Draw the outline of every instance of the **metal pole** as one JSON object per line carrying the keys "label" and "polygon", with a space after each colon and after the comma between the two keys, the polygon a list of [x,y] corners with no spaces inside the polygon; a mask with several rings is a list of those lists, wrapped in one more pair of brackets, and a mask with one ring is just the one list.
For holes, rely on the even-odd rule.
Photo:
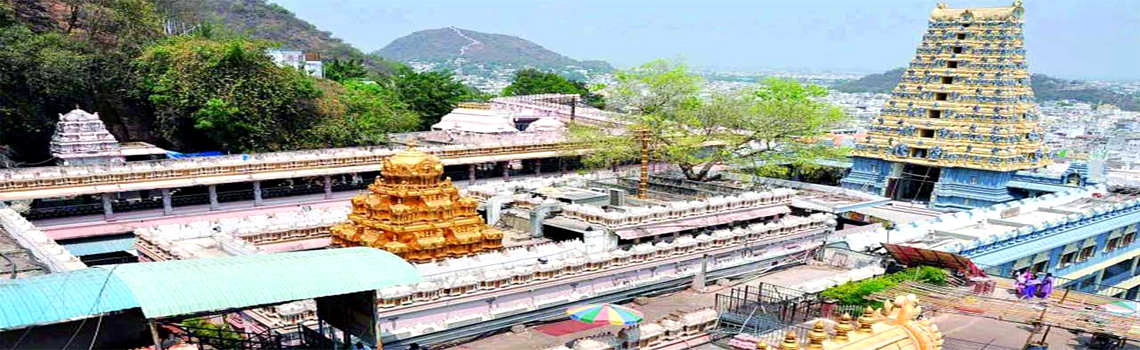
{"label": "metal pole", "polygon": [[1045,305],[1042,310],[1036,323],[1030,331],[1028,336],[1022,349],[1026,349],[1031,342],[1036,331],[1042,324],[1043,317],[1047,310],[1048,306],[1049,305]]}
{"label": "metal pole", "polygon": [[641,132],[641,144],[642,148],[641,161],[641,175],[638,198],[645,199],[648,197],[649,183],[649,130],[643,129]]}
{"label": "metal pole", "polygon": [[571,123],[575,121],[576,111],[577,97],[574,97],[572,101],[571,108],[570,119]]}
{"label": "metal pole", "polygon": [[[1040,341],[1042,343],[1046,342],[1047,337],[1052,327],[1050,324],[1046,329]],[[1067,297],[1071,289],[1072,288],[1067,288],[1065,291],[1059,304],[1063,305],[1063,304],[1067,299]]]}
{"label": "metal pole", "polygon": [[156,350],[163,350],[162,342],[157,330],[155,322],[152,320],[147,320],[148,324],[154,345]]}

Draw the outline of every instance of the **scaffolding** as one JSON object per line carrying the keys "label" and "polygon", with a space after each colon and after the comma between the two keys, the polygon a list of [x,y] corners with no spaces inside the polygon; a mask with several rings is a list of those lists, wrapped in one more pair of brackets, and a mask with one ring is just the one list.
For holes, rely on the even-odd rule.
{"label": "scaffolding", "polygon": [[881,300],[892,300],[898,296],[912,294],[920,298],[925,308],[942,312],[969,315],[1037,326],[1046,326],[1095,334],[1105,334],[1131,340],[1140,340],[1140,318],[1120,315],[1101,310],[1097,307],[1117,299],[1068,290],[1059,291],[1049,298],[1041,300],[1036,299],[1028,300],[979,295],[963,289],[937,286],[919,282],[907,282],[892,287],[884,291],[872,294],[868,299]]}

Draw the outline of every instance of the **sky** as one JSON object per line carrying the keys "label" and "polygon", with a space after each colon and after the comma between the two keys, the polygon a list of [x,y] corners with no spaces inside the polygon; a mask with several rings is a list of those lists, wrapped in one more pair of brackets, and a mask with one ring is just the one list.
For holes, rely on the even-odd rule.
{"label": "sky", "polygon": [[[397,38],[419,30],[449,27],[518,36],[575,59],[601,59],[623,68],[661,58],[680,59],[697,68],[754,70],[765,69],[873,73],[907,65],[914,55],[936,1],[737,1],[733,2],[649,1],[402,1],[363,0],[269,0],[294,12],[297,16],[368,53],[379,49]],[[1140,80],[1140,0],[1027,0],[1024,30],[1030,71],[1071,79]],[[944,0],[951,8],[1007,6],[1013,1]]]}

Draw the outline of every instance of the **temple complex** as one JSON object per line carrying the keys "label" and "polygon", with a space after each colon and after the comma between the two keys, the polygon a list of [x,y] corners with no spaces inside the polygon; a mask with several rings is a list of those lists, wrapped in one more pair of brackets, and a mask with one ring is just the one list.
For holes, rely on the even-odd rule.
{"label": "temple complex", "polygon": [[935,209],[967,209],[987,206],[1013,200],[1008,185],[1016,172],[1045,166],[1050,163],[1049,150],[1045,147],[1031,88],[1022,31],[1024,10],[1020,0],[1010,6],[998,8],[952,9],[941,3],[932,11],[928,29],[916,54],[878,118],[873,121],[866,137],[855,146],[851,173],[841,181],[844,187],[906,201],[927,201]]}
{"label": "temple complex", "polygon": [[381,175],[369,188],[369,192],[352,198],[351,222],[332,227],[333,245],[348,247],[365,246],[383,249],[410,261],[425,262],[440,258],[461,256],[501,247],[502,232],[487,225],[475,211],[477,201],[470,197],[461,197],[449,178],[440,181],[444,166],[438,157],[415,150],[406,150],[383,160]]}
{"label": "temple complex", "polygon": [[76,109],[61,116],[50,143],[50,153],[57,158],[58,165],[81,165],[103,163],[120,163],[125,161],[120,151],[120,146],[118,141],[106,128],[97,113],[93,114],[80,109]]}

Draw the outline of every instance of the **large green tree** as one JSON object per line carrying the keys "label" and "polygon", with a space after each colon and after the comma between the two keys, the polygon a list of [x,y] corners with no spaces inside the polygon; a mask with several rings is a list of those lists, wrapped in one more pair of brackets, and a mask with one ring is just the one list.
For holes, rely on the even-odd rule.
{"label": "large green tree", "polygon": [[557,94],[571,94],[580,95],[584,103],[600,108],[604,108],[604,97],[589,90],[584,82],[567,79],[560,75],[533,69],[525,69],[515,73],[511,84],[503,89],[502,96],[513,96],[556,93]]}
{"label": "large green tree", "polygon": [[826,94],[826,90],[817,86],[805,86],[793,80],[770,79],[757,89],[731,93],[703,92],[700,87],[701,79],[678,62],[655,61],[629,70],[619,71],[615,76],[617,83],[610,87],[609,102],[611,108],[625,113],[620,122],[623,127],[606,129],[579,125],[571,127],[571,138],[595,144],[595,151],[583,158],[587,165],[602,166],[637,159],[640,136],[648,137],[656,159],[675,164],[688,179],[699,181],[708,179],[716,165],[744,167],[766,174],[784,171],[786,164],[807,166],[822,158],[839,157],[842,153],[833,148],[816,144],[814,139],[824,135],[844,119],[841,110],[818,99]]}
{"label": "large green tree", "polygon": [[401,67],[396,74],[391,77],[391,85],[407,105],[420,116],[420,129],[425,130],[440,120],[445,115],[452,111],[461,101],[470,100],[475,97],[471,89],[458,80],[449,72],[434,71],[424,72],[416,72],[406,67]]}
{"label": "large green tree", "polygon": [[238,38],[219,40],[189,36],[174,38],[151,47],[136,61],[140,79],[137,87],[154,105],[159,132],[181,149],[201,150],[215,148],[235,152],[265,151],[290,149],[303,141],[301,132],[316,123],[314,101],[322,95],[314,79],[299,71],[275,65],[264,52],[270,43]]}
{"label": "large green tree", "polygon": [[335,59],[324,61],[324,78],[340,82],[355,79],[362,79],[368,77],[368,72],[362,61],[351,59],[342,60],[333,58]]}
{"label": "large green tree", "polygon": [[323,82],[319,85],[325,93],[318,105],[318,109],[323,117],[320,122],[307,132],[306,147],[318,148],[375,145],[385,142],[388,134],[413,130],[420,124],[419,115],[409,109],[406,103],[400,100],[394,89],[388,88],[373,82],[347,81],[342,85],[332,82]]}
{"label": "large green tree", "polygon": [[[17,14],[8,2],[0,2],[0,145],[9,144],[17,160],[38,162],[48,158],[48,143],[59,115],[77,107],[98,112],[112,133],[121,139],[153,140],[148,133],[150,112],[144,103],[126,94],[132,76],[129,62],[146,46],[158,39],[162,34],[160,22],[151,2],[144,0],[93,0],[65,2],[58,10],[65,17],[61,23],[36,21],[34,32]],[[22,15],[30,16],[31,9]]]}

